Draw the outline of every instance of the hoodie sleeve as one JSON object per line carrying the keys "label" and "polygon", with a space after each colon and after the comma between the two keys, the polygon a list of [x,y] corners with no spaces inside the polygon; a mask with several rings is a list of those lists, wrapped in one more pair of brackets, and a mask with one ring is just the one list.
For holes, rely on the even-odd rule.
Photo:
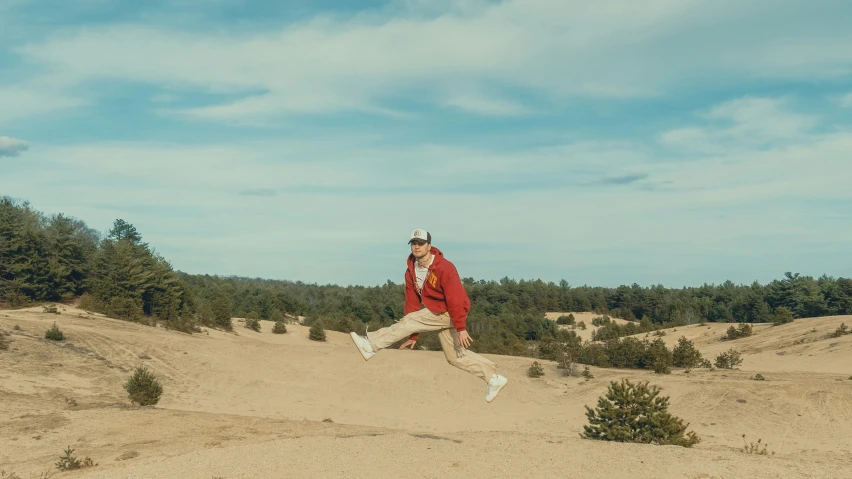
{"label": "hoodie sleeve", "polygon": [[[408,269],[405,270],[405,292],[404,315],[417,311],[421,309],[420,300],[416,291],[415,290],[411,275]],[[409,339],[417,341],[418,337],[418,334],[414,332]]]}
{"label": "hoodie sleeve", "polygon": [[466,330],[466,321],[470,308],[470,302],[459,275],[455,266],[446,260],[443,270],[441,281],[444,291],[445,299],[450,317],[454,327],[458,331],[462,331]]}

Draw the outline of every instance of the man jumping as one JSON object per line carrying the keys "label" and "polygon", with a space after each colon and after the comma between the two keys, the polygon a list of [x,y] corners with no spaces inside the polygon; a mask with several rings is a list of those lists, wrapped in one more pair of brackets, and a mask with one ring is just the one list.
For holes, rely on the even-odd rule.
{"label": "man jumping", "polygon": [[470,308],[470,302],[455,266],[445,258],[440,250],[432,245],[431,233],[419,228],[410,235],[411,253],[407,259],[404,317],[391,326],[367,333],[365,338],[353,332],[349,333],[361,354],[367,361],[379,351],[404,338],[410,337],[399,349],[413,349],[419,332],[440,331],[439,338],[447,360],[450,364],[476,376],[487,382],[486,402],[491,402],[508,382],[507,378],[496,373],[497,364],[467,349],[473,341],[466,329],[466,321]]}

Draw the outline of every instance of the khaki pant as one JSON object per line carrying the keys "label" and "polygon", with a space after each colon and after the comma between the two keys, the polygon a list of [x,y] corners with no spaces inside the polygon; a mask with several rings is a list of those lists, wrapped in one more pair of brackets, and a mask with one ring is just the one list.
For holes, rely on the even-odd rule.
{"label": "khaki pant", "polygon": [[430,331],[440,331],[439,336],[441,344],[447,360],[450,364],[476,376],[487,382],[496,371],[497,365],[493,362],[477,354],[462,347],[459,341],[458,333],[452,325],[449,314],[447,312],[437,315],[425,308],[417,311],[410,313],[394,324],[376,331],[368,332],[367,337],[374,351],[386,348],[392,344],[413,334]]}

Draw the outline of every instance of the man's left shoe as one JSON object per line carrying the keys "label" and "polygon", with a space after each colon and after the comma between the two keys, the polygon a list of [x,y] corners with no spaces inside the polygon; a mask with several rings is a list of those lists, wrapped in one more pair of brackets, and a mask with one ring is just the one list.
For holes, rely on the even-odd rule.
{"label": "man's left shoe", "polygon": [[501,375],[494,373],[488,382],[488,386],[486,398],[485,397],[486,401],[490,403],[505,386],[509,380],[507,378]]}
{"label": "man's left shoe", "polygon": [[366,361],[368,360],[377,353],[373,350],[369,340],[356,334],[355,332],[351,332],[350,335],[353,341],[357,347],[359,351]]}

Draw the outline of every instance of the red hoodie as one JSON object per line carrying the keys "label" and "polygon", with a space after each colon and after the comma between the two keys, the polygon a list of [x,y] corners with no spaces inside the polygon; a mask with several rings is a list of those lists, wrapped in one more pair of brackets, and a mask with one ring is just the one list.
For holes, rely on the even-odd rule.
{"label": "red hoodie", "polygon": [[[427,272],[422,291],[419,295],[416,290],[415,258],[411,253],[407,260],[407,269],[405,273],[405,280],[406,281],[404,315],[422,309],[421,303],[434,314],[448,312],[453,325],[457,331],[466,331],[466,319],[470,309],[470,302],[454,264],[445,258],[440,250],[433,246],[430,252],[435,256]],[[409,338],[416,340],[418,335],[414,334]]]}

